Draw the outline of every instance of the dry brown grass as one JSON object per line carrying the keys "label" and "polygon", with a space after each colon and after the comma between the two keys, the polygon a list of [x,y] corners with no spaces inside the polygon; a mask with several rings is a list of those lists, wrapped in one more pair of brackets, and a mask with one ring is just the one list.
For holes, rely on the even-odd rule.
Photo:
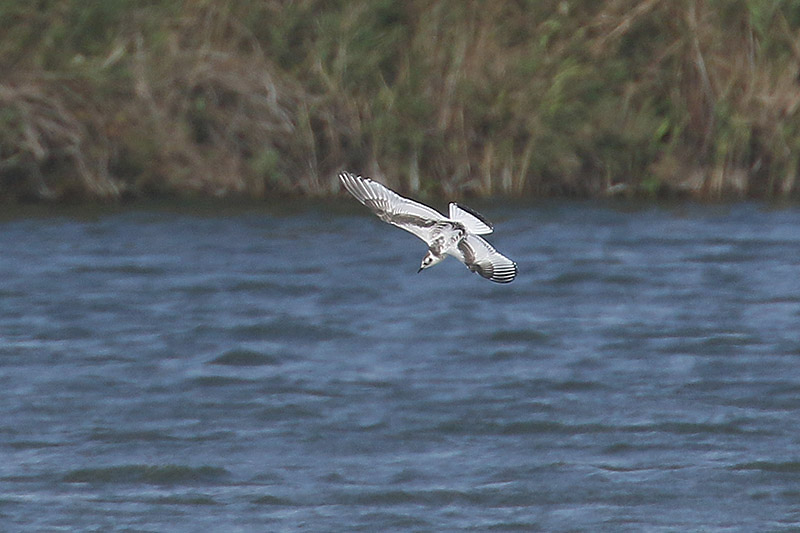
{"label": "dry brown grass", "polygon": [[108,174],[108,149],[87,117],[88,109],[80,106],[80,100],[66,88],[59,91],[57,86],[48,80],[34,78],[0,85],[0,107],[4,114],[3,144],[14,147],[13,151],[5,151],[0,162],[0,169],[7,177],[4,181],[22,195],[52,198],[85,191],[98,198],[117,197],[120,193],[120,187]]}
{"label": "dry brown grass", "polygon": [[92,5],[70,0],[39,13],[20,0],[1,5],[0,72],[0,188],[8,195],[50,198],[79,195],[102,199],[147,194],[275,196],[281,194],[326,195],[338,191],[334,173],[343,167],[373,175],[399,190],[424,195],[521,195],[686,194],[700,197],[785,196],[796,194],[800,147],[800,72],[800,3],[790,0],[768,3],[717,0],[668,2],[641,0],[507,2],[453,1],[395,3],[386,1],[330,3],[322,0],[156,3],[118,2]]}

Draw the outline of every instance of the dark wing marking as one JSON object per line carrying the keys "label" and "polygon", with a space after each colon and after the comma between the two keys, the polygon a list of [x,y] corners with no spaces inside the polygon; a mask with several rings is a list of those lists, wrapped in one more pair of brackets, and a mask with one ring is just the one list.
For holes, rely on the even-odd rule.
{"label": "dark wing marking", "polygon": [[432,229],[437,222],[447,219],[434,209],[399,195],[381,184],[370,179],[354,175],[348,172],[341,172],[338,177],[346,189],[358,200],[384,221],[410,232],[430,245]]}
{"label": "dark wing marking", "polygon": [[514,280],[517,274],[517,264],[498,252],[484,239],[475,235],[468,235],[458,243],[458,251],[462,256],[455,256],[463,262],[471,271],[476,272],[485,278],[498,283],[508,283]]}

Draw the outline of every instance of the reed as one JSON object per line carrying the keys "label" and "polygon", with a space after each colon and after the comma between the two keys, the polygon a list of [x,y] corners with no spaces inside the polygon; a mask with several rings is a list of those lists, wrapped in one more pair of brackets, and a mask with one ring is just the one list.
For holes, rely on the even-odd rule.
{"label": "reed", "polygon": [[6,198],[78,198],[111,199],[148,195],[273,197],[286,194],[323,196],[337,192],[336,171],[345,168],[367,173],[404,192],[430,196],[683,195],[705,198],[796,196],[800,145],[800,38],[800,1],[688,0],[665,2],[650,0],[487,2],[476,0],[408,1],[239,0],[232,2],[139,2],[132,0],[30,2],[7,0],[0,5],[0,192]]}

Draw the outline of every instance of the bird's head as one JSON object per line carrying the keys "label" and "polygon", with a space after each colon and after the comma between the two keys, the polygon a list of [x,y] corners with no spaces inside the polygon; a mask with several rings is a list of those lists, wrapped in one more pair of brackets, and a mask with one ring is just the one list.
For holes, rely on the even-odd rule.
{"label": "bird's head", "polygon": [[423,257],[418,273],[440,262],[444,259],[445,255],[436,255],[429,250],[427,254]]}

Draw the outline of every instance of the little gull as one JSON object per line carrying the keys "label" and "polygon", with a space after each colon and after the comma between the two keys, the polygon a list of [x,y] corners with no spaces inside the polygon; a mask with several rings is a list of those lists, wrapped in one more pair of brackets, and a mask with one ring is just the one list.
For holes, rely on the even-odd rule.
{"label": "little gull", "polygon": [[449,203],[449,218],[434,209],[399,195],[378,182],[343,171],[338,177],[348,191],[382,220],[408,231],[423,240],[428,246],[428,251],[422,260],[419,272],[440,262],[449,254],[467,265],[469,270],[497,283],[507,283],[513,281],[517,273],[517,264],[496,251],[489,243],[480,236],[492,233],[493,227],[484,217],[469,208],[453,203]]}

